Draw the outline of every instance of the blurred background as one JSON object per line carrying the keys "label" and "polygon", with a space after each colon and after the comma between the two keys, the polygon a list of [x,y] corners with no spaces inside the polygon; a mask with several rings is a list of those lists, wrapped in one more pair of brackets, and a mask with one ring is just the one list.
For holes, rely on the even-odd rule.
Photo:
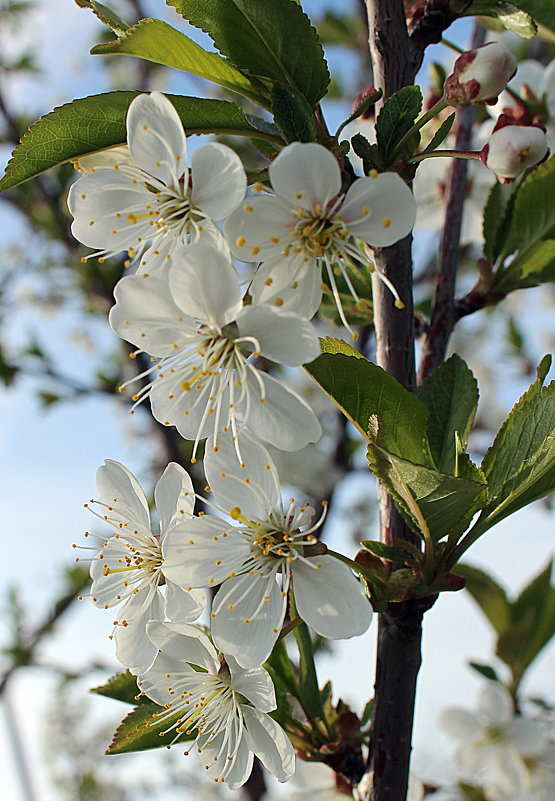
{"label": "blurred background", "polygon": [[[72,547],[93,524],[83,505],[94,493],[95,470],[107,457],[121,461],[135,472],[148,493],[168,461],[189,462],[188,444],[153,420],[147,406],[130,418],[128,401],[116,388],[132,371],[126,345],[110,331],[107,321],[113,287],[124,269],[120,260],[80,262],[85,250],[70,236],[66,195],[77,173],[67,164],[0,196],[0,410],[2,565],[0,576],[0,682],[3,718],[0,727],[3,797],[19,801],[127,801],[213,798],[216,791],[200,777],[194,757],[184,758],[180,750],[103,757],[114,728],[126,711],[120,703],[87,693],[119,669],[108,637],[112,618],[75,596],[86,593],[87,570],[75,564]],[[0,0],[2,23],[0,31],[0,161],[5,165],[16,142],[31,123],[57,105],[78,97],[118,89],[156,89],[182,94],[225,97],[216,87],[194,77],[126,57],[88,56],[91,46],[114,36],[89,12],[69,0]],[[480,382],[481,399],[471,447],[479,460],[512,405],[533,379],[539,358],[554,349],[555,289],[550,285],[510,295],[501,305],[462,320],[450,347],[466,359]],[[436,726],[437,713],[447,705],[471,706],[484,679],[468,667],[468,661],[494,663],[495,636],[468,593],[444,594],[427,616],[416,719],[414,771],[431,783],[450,779],[446,737]],[[321,443],[298,454],[284,454],[279,461],[291,491],[317,505],[330,498],[325,541],[353,555],[361,538],[377,538],[375,487],[357,433],[345,424],[321,392],[301,371],[288,376],[319,413],[326,433]],[[349,115],[353,99],[372,82],[362,2],[304,0],[303,6],[320,32],[334,80],[324,110],[332,131]],[[467,560],[491,574],[513,596],[545,566],[552,553],[555,516],[548,500],[503,521],[472,548]],[[332,678],[335,698],[342,698],[360,713],[372,691],[375,627],[359,639],[327,645],[318,656],[320,683]],[[433,165],[415,182],[420,216],[415,239],[416,293],[422,314],[429,308],[442,216],[442,169]],[[471,173],[462,247],[461,293],[472,287],[481,233],[478,220],[490,180]],[[160,1],[119,0],[116,8],[127,21],[150,16],[162,17],[209,49],[209,40]],[[543,650],[526,679],[525,694],[555,701],[553,644]],[[419,79],[425,87],[453,62],[453,52],[441,44],[431,47]],[[545,64],[554,56],[553,45],[505,37],[520,56]],[[461,20],[448,33],[465,47],[472,23]],[[259,800],[261,783],[233,795]],[[345,336],[322,315],[321,333]],[[371,358],[373,345],[371,331],[366,326],[364,345]],[[240,152],[255,165],[256,153]],[[268,783],[268,796],[279,792]]]}

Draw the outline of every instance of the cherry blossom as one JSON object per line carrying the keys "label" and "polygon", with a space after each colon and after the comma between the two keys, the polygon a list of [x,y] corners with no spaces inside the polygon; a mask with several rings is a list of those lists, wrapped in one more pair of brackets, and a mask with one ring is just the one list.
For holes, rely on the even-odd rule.
{"label": "cherry blossom", "polygon": [[190,174],[187,165],[187,145],[182,123],[172,103],[162,93],[140,94],[130,104],[127,116],[128,151],[118,148],[83,158],[76,165],[86,172],[70,189],[68,200],[69,209],[74,218],[72,232],[76,239],[95,250],[92,255],[102,259],[127,250],[130,261],[150,270],[156,269],[166,260],[170,260],[176,247],[201,239],[218,242],[222,238],[213,221],[224,219],[241,202],[246,190],[246,176],[240,159],[230,147],[214,142],[199,147],[192,153]]}
{"label": "cherry blossom", "polygon": [[229,217],[223,229],[234,256],[241,260],[262,262],[253,279],[251,292],[256,302],[267,301],[311,315],[319,308],[323,290],[322,269],[334,297],[343,323],[348,326],[339,296],[335,270],[340,272],[355,302],[360,302],[346,267],[374,269],[372,258],[366,246],[381,247],[391,245],[406,236],[414,225],[416,210],[415,201],[409,188],[397,174],[372,172],[370,176],[356,179],[346,193],[342,194],[340,169],[335,157],[320,144],[295,142],[284,148],[268,169],[274,195],[263,194],[265,189],[260,183],[252,187],[257,196],[251,197]]}
{"label": "cherry blossom", "polygon": [[200,438],[230,429],[235,435],[238,423],[246,425],[260,437],[285,450],[296,450],[320,438],[321,428],[313,412],[305,402],[282,383],[256,367],[252,357],[260,355],[284,365],[297,366],[315,359],[321,351],[313,325],[299,315],[259,303],[243,306],[238,276],[227,255],[215,247],[198,243],[174,253],[174,264],[151,276],[128,276],[120,281],[115,290],[116,303],[110,314],[110,322],[115,332],[158,360],[146,373],[156,376],[134,396],[135,405],[150,396],[153,415],[163,424],[176,426],[182,436],[195,441],[195,451]]}
{"label": "cherry blossom", "polygon": [[146,625],[149,620],[168,618],[172,620],[192,621],[197,619],[205,605],[204,591],[187,592],[165,576],[162,545],[169,532],[179,527],[184,519],[191,516],[193,511],[192,484],[189,475],[176,463],[169,463],[155,487],[155,499],[159,520],[159,533],[155,533],[145,495],[135,476],[123,465],[116,461],[107,460],[97,471],[98,498],[85,505],[112,529],[114,535],[103,542],[100,552],[91,559],[90,572],[92,580],[91,594],[94,605],[106,609],[121,605],[113,636],[116,644],[116,654],[121,663],[134,671],[147,667],[152,663],[157,650],[146,636]]}
{"label": "cherry blossom", "polygon": [[516,74],[518,64],[510,50],[500,42],[490,42],[480,47],[463,53],[455,62],[452,74],[446,79],[444,87],[446,97],[449,103],[454,106],[464,106],[473,103],[483,103],[492,104],[496,102],[499,95],[505,88],[510,79]]}
{"label": "cherry blossom", "polygon": [[212,587],[224,582],[214,599],[211,615],[211,624],[214,641],[223,652],[232,656],[245,668],[260,666],[268,657],[277,638],[287,610],[288,593],[292,588],[297,613],[318,633],[327,638],[348,638],[363,633],[371,622],[372,609],[361,585],[346,566],[321,550],[315,535],[325,516],[313,523],[315,511],[308,503],[297,504],[293,498],[283,502],[276,469],[266,449],[250,435],[243,433],[240,437],[241,464],[237,464],[236,445],[232,437],[221,437],[216,446],[211,438],[206,445],[205,471],[219,515],[208,514],[184,521],[185,526],[164,540],[164,555],[167,574],[175,582],[189,588]]}
{"label": "cherry blossom", "polygon": [[232,790],[243,785],[250,775],[255,753],[267,769],[281,782],[289,780],[294,772],[295,760],[293,747],[283,729],[267,713],[277,708],[275,693],[269,674],[261,667],[245,670],[232,657],[226,656],[222,660],[207,636],[199,629],[187,624],[152,622],[147,625],[148,635],[159,652],[151,668],[139,676],[138,684],[142,692],[166,709],[159,716],[161,720],[180,714],[178,721],[171,724],[168,731],[174,730],[176,742],[184,734],[189,736],[196,731],[195,747],[208,777],[217,782],[226,782]]}

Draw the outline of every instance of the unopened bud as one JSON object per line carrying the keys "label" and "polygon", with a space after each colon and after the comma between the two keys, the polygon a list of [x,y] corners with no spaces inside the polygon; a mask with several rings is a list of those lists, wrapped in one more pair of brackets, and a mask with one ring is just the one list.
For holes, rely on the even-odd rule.
{"label": "unopened bud", "polygon": [[444,88],[446,98],[452,106],[464,106],[477,103],[494,104],[500,94],[517,71],[517,61],[507,47],[497,42],[491,42],[479,48],[463,53],[455,62],[453,72],[445,81]]}
{"label": "unopened bud", "polygon": [[541,162],[546,156],[548,152],[548,146],[545,133],[541,127],[535,126],[508,125],[495,131],[481,152],[480,156],[485,165],[506,183],[510,183],[527,169]]}

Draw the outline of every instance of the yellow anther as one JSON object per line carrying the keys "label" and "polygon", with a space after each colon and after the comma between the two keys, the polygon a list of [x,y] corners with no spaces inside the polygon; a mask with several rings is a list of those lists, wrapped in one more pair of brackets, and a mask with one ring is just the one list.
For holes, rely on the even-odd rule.
{"label": "yellow anther", "polygon": [[384,217],[381,224],[386,229],[387,229],[391,226],[391,222],[392,222],[390,217]]}
{"label": "yellow anther", "polygon": [[377,170],[373,168],[372,168],[369,173],[369,177],[370,177],[373,179],[377,178],[379,174]]}
{"label": "yellow anther", "polygon": [[236,240],[236,246],[238,247],[242,247],[246,244],[246,240],[243,236],[239,236]]}
{"label": "yellow anther", "polygon": [[253,208],[252,205],[248,204],[246,204],[243,206],[243,210],[248,213],[252,213],[253,212]]}

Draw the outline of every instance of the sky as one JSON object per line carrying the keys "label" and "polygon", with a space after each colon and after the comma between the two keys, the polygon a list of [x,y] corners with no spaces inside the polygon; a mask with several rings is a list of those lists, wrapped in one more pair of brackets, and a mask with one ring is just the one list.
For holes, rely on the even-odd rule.
{"label": "sky", "polygon": [[[36,399],[36,384],[26,379],[11,390],[0,389],[0,452],[3,458],[0,503],[3,513],[3,562],[0,596],[16,584],[35,621],[56,594],[61,565],[72,562],[71,545],[91,523],[83,505],[93,491],[95,470],[107,457],[121,461],[140,472],[147,460],[139,421],[109,399],[92,398],[42,411]],[[467,660],[491,661],[492,635],[471,600],[465,593],[445,594],[427,616],[415,727],[415,767],[421,777],[436,777],[445,766],[436,755],[445,751],[447,741],[434,724],[440,709],[449,705],[472,705],[482,680],[467,667]],[[106,90],[98,58],[85,56],[98,29],[91,15],[67,0],[43,0],[23,38],[39,42],[39,57],[46,74],[16,82],[11,89],[12,100],[21,110],[38,115],[71,98]],[[553,514],[540,504],[501,523],[474,546],[468,561],[483,567],[514,593],[544,565],[553,547]],[[118,669],[107,637],[110,627],[108,617],[85,601],[75,605],[43,649],[46,662],[67,664],[78,669],[94,661]],[[51,701],[56,684],[50,674],[33,669],[20,671],[13,683],[12,697],[29,750],[38,801],[54,801],[57,793],[49,782],[44,747],[43,712]],[[334,646],[333,656],[323,656],[318,664],[321,682],[333,677],[335,695],[361,709],[373,676],[375,624],[365,636]],[[34,330],[48,330],[49,347],[63,355],[65,369],[76,374],[91,367],[92,356],[76,347],[67,347],[68,334],[84,325],[76,306],[64,313],[38,317],[36,309],[24,309],[11,316],[10,335],[15,340]],[[105,769],[110,776],[163,770],[165,753],[116,757],[104,759]],[[555,648],[550,646],[530,673],[526,693],[554,695]],[[94,719],[116,721],[123,711],[118,703],[95,697],[89,701]],[[350,515],[355,496],[346,492],[337,511],[331,546],[345,544],[342,517]],[[13,801],[23,801],[10,759],[3,777]],[[19,220],[0,206],[1,228],[15,238],[20,232]],[[194,93],[183,77],[173,73],[168,86],[173,92]],[[498,401],[508,410],[522,389],[513,383]],[[110,333],[100,324],[88,333],[107,348],[112,341]],[[9,752],[6,729],[0,725],[0,750],[6,756]],[[323,3],[312,0],[303,4],[308,12],[322,8]],[[354,66],[331,57],[331,64],[347,71]],[[14,39],[9,46],[20,47],[22,42]],[[341,114],[333,105],[330,115]],[[153,10],[164,6],[153,2]]]}

